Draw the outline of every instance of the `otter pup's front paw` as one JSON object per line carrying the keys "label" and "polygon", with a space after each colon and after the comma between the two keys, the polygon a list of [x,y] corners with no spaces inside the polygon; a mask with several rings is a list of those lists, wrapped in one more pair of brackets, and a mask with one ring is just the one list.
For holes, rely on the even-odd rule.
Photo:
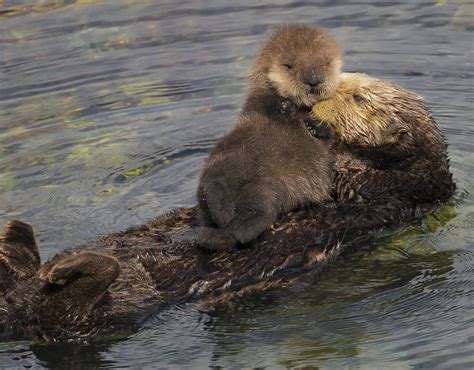
{"label": "otter pup's front paw", "polygon": [[287,99],[280,101],[280,114],[288,117],[292,117],[296,116],[298,112],[298,108],[295,103]]}

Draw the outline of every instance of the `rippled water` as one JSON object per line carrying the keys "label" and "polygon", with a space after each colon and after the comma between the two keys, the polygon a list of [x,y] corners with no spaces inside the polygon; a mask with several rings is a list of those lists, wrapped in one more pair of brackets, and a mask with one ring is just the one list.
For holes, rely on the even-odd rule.
{"label": "rippled water", "polygon": [[259,43],[272,26],[283,22],[308,22],[330,27],[346,49],[345,70],[364,71],[378,77],[390,79],[424,96],[450,143],[451,164],[459,188],[454,200],[423,220],[375,241],[365,253],[351,253],[337,260],[322,276],[304,276],[298,286],[244,299],[204,312],[194,305],[178,306],[148,320],[140,331],[126,340],[90,345],[35,345],[25,341],[0,343],[0,367],[60,367],[78,368],[130,366],[143,367],[301,367],[308,365],[330,368],[351,367],[411,367],[474,368],[474,206],[472,176],[474,170],[474,116],[473,59],[474,6],[472,0],[390,1],[193,1],[1,0],[0,11],[0,221],[16,217],[34,224],[43,259],[88,239],[140,223],[175,207],[193,205],[198,171],[215,140],[231,127],[243,98],[246,68]]}

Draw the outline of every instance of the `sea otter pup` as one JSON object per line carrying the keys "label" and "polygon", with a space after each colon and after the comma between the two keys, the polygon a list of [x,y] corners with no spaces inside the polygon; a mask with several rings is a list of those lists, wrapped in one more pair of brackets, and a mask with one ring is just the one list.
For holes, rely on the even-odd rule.
{"label": "sea otter pup", "polygon": [[[339,143],[334,150],[335,162],[335,197],[338,202],[356,201],[361,202],[369,200],[384,199],[388,201],[395,199],[410,207],[438,201],[445,201],[451,196],[455,189],[447,158],[447,145],[432,116],[421,97],[390,82],[374,78],[362,73],[343,73],[340,77],[340,84],[333,96],[316,104],[312,110],[313,117],[328,124],[335,130]],[[420,159],[429,157],[429,161]]]}
{"label": "sea otter pup", "polygon": [[198,238],[200,245],[207,249],[230,248],[237,242],[246,244],[272,225],[279,214],[306,205],[328,201],[331,181],[331,162],[327,143],[316,138],[330,139],[331,131],[327,125],[320,125],[312,119],[309,113],[312,104],[333,94],[337,86],[342,62],[342,52],[336,41],[322,28],[303,25],[292,25],[280,28],[265,42],[251,66],[250,77],[250,89],[240,116],[233,131],[220,140],[210,155],[202,172],[198,189],[198,198],[203,226]]}

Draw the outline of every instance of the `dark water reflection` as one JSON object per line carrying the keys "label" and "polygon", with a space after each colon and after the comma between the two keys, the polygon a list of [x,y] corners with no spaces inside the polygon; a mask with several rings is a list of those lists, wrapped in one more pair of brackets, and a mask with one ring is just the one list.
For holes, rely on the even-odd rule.
{"label": "dark water reflection", "polygon": [[257,46],[271,26],[283,22],[313,22],[332,28],[346,50],[345,70],[365,72],[394,81],[425,96],[450,144],[452,166],[459,189],[454,201],[418,223],[374,241],[365,253],[349,253],[319,276],[304,276],[297,286],[259,296],[249,297],[207,310],[193,305],[178,306],[150,319],[139,332],[129,338],[95,345],[33,345],[28,342],[0,343],[0,367],[102,368],[132,365],[136,367],[301,367],[307,365],[326,367],[413,367],[474,368],[474,226],[474,209],[472,175],[474,169],[473,116],[474,5],[471,0],[391,1],[159,1],[52,1],[0,0],[0,221],[16,217],[31,222],[36,230],[43,258],[95,236],[135,225],[175,207],[192,205],[198,171],[215,140],[230,128],[242,102],[246,68]]}

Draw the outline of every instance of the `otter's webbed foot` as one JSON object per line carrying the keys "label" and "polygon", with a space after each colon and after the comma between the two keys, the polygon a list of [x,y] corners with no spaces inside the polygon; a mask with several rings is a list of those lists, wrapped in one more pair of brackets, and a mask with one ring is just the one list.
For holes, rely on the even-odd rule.
{"label": "otter's webbed foot", "polygon": [[235,216],[229,226],[232,230],[234,238],[240,243],[245,244],[257,238],[261,233],[270,228],[277,218],[280,206],[288,203],[288,196],[285,184],[277,180],[268,177],[255,182],[250,183],[243,187],[239,196],[235,201],[236,207]]}
{"label": "otter's webbed foot", "polygon": [[64,285],[75,280],[82,278],[89,278],[108,283],[109,284],[116,279],[120,271],[120,265],[116,258],[103,253],[85,251],[87,252],[73,253],[68,255],[58,260],[54,260],[46,264],[39,270],[38,274],[39,278],[53,284]]}
{"label": "otter's webbed foot", "polygon": [[12,220],[5,223],[2,234],[0,237],[0,292],[5,293],[12,289],[17,281],[30,278],[34,276],[40,266],[40,258],[32,227],[28,224],[17,220]]}
{"label": "otter's webbed foot", "polygon": [[50,261],[39,270],[37,277],[40,283],[37,301],[34,310],[34,316],[36,321],[35,329],[40,336],[49,341],[60,339],[77,338],[85,329],[85,336],[97,329],[97,325],[90,327],[88,321],[94,317],[91,313],[101,299],[106,293],[109,287],[117,278],[120,272],[120,265],[116,258],[103,253],[84,251],[59,256]]}
{"label": "otter's webbed foot", "polygon": [[269,211],[268,212],[255,210],[251,212],[237,212],[236,216],[232,223],[232,232],[235,239],[242,244],[248,243],[258,238],[259,235],[269,228],[276,220],[276,213]]}
{"label": "otter's webbed foot", "polygon": [[251,212],[237,211],[236,216],[231,222],[228,228],[224,228],[202,227],[199,232],[197,239],[200,246],[204,249],[210,251],[224,250],[229,251],[235,248],[237,244],[245,244],[257,239],[258,236],[272,225],[276,218],[275,214],[268,212],[260,212],[252,210]]}
{"label": "otter's webbed foot", "polygon": [[204,198],[204,201],[200,202],[200,207],[203,211],[207,209],[208,216],[204,217],[203,219],[208,225],[212,223],[217,225],[220,227],[226,227],[227,225],[233,217],[234,213],[234,206],[232,192],[225,178],[218,178],[206,183],[205,190],[200,190],[199,193],[204,193],[204,195],[200,194],[200,198]]}

